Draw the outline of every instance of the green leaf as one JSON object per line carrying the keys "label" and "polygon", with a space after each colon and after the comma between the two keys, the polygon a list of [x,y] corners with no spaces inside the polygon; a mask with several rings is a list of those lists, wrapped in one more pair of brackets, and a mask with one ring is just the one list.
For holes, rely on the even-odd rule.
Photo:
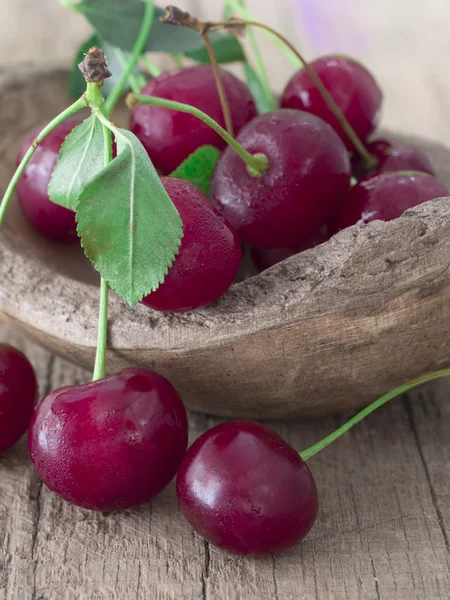
{"label": "green leaf", "polygon": [[114,128],[119,155],[92,180],[80,195],[77,210],[78,231],[87,256],[110,286],[115,291],[132,306],[157,289],[163,281],[178,252],[183,232],[182,222],[143,146],[130,131]]}
{"label": "green leaf", "polygon": [[[234,35],[225,34],[215,40],[213,46],[218,63],[226,63],[245,60],[245,55],[242,47],[238,40]],[[210,63],[209,55],[202,41],[202,46],[197,50],[185,52],[186,56],[198,62],[208,64]]]}
{"label": "green leaf", "polygon": [[53,171],[48,190],[51,201],[75,212],[79,196],[85,185],[97,175],[105,166],[105,142],[102,125],[94,114],[72,130],[64,142],[61,148],[56,165]]}
{"label": "green leaf", "polygon": [[[85,55],[92,46],[96,46],[103,49],[106,55],[112,76],[104,81],[103,88],[103,94],[107,97],[118,81],[123,73],[124,67],[117,54],[116,47],[103,40],[97,35],[93,35],[85,42],[80,47],[75,57],[68,85],[68,94],[74,98],[78,98],[86,91],[86,83],[84,77],[79,69],[78,64],[83,60]],[[127,63],[132,55],[129,52],[124,51],[124,57]],[[134,72],[137,75],[141,74],[137,66]],[[123,92],[129,90],[129,85],[127,85]]]}
{"label": "green leaf", "polygon": [[259,114],[265,114],[272,111],[273,109],[261,81],[256,72],[249,62],[245,60],[244,64],[244,68],[247,84],[255,100]]}
{"label": "green leaf", "polygon": [[221,153],[218,149],[210,145],[206,145],[199,148],[186,159],[170,176],[183,179],[197,186],[205,194],[209,197],[209,192],[210,184],[214,169]]}
{"label": "green leaf", "polygon": [[[94,28],[101,39],[126,51],[132,51],[141,26],[145,8],[144,2],[140,0],[83,0],[76,6],[76,10],[84,15]],[[165,14],[165,10],[155,7],[154,20],[147,43],[146,50],[150,52],[187,53],[199,53],[200,58],[204,58],[202,38],[198,33],[185,27],[179,27],[160,22],[160,17]],[[235,40],[229,34],[213,33],[210,38],[216,52],[227,62],[231,60],[241,60],[241,54]]]}

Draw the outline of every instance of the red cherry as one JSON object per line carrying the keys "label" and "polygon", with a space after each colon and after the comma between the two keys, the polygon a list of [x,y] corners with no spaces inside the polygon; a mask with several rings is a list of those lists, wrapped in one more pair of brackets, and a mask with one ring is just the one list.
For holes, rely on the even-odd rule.
{"label": "red cherry", "polygon": [[124,509],[148,501],[162,490],[174,477],[187,447],[188,431],[186,412],[178,393],[168,380],[154,372],[144,369],[128,369],[104,379],[83,385],[65,387],[51,393],[39,403],[29,428],[29,449],[31,459],[39,475],[47,486],[67,501],[85,508],[106,511]]}
{"label": "red cherry", "polygon": [[[374,155],[378,158],[379,162],[375,170],[370,173],[372,175],[388,172],[409,171],[415,171],[427,173],[434,176],[435,173],[428,157],[414,149],[399,142],[394,140],[376,140],[366,145],[368,152]],[[355,156],[352,160],[356,176],[366,174],[361,166],[359,157]]]}
{"label": "red cherry", "polygon": [[367,223],[374,220],[389,221],[401,216],[407,209],[432,199],[449,196],[449,192],[445,187],[430,176],[422,173],[405,172],[387,173],[364,179],[353,187],[338,216],[337,221],[337,229],[343,229],[355,224]]}
{"label": "red cherry", "polygon": [[[321,57],[310,63],[310,67],[315,71],[339,108],[354,130],[361,141],[365,141],[377,125],[382,101],[382,93],[377,83],[371,74],[358,62],[352,58],[334,55]],[[281,102],[281,107],[307,111],[320,117],[332,126],[342,139],[347,149],[354,150],[352,144],[322,97],[307,71],[303,68],[294,75],[284,91]]]}
{"label": "red cherry", "polygon": [[149,307],[161,311],[183,312],[193,310],[207,305],[217,300],[230,288],[238,273],[242,256],[242,249],[236,234],[224,217],[212,206],[208,198],[194,185],[178,178],[163,177],[162,182],[178,211],[183,222],[183,237],[180,250],[163,284],[154,292],[143,299],[143,303]]}
{"label": "red cherry", "polygon": [[27,358],[18,350],[8,345],[0,344],[0,452],[7,450],[25,433],[32,415],[37,397],[37,383],[34,370]]}
{"label": "red cherry", "polygon": [[219,210],[229,221],[244,242],[259,247],[271,248],[295,246],[300,240],[316,233],[320,226],[327,221],[348,194],[350,178],[350,161],[344,145],[330,126],[316,116],[304,112],[289,110],[279,110],[256,118],[243,129],[237,139],[251,154],[262,153],[269,158],[269,169],[264,175],[257,177],[249,175],[246,165],[231,148],[227,148],[219,160],[212,178],[211,187],[212,200]]}
{"label": "red cherry", "polygon": [[332,234],[330,225],[323,225],[317,233],[310,236],[304,240],[294,248],[270,248],[272,249],[252,247],[251,252],[252,258],[257,268],[261,271],[263,271],[288,258],[311,248],[313,248],[329,240]]}
{"label": "red cherry", "polygon": [[[20,204],[26,217],[36,229],[52,240],[62,242],[73,242],[78,240],[76,229],[75,213],[50,201],[48,194],[48,187],[62,143],[75,126],[82,122],[71,119],[68,119],[56,127],[39,145],[20,179],[16,189]],[[18,165],[42,128],[43,124],[29,133],[24,140],[20,149],[17,159]]]}
{"label": "red cherry", "polygon": [[314,523],[318,512],[318,498],[314,479],[306,464],[295,450],[277,434],[266,426],[247,421],[234,421],[219,425],[206,432],[190,447],[183,460],[177,478],[177,493],[182,511],[194,529],[214,545],[235,553],[262,555],[284,551],[301,541],[309,531]]}
{"label": "red cherry", "polygon": [[[146,105],[136,107],[131,114],[130,130],[141,140],[156,168],[166,175],[171,173],[193,152],[202,145],[210,144],[222,150],[226,145],[223,139],[208,126],[191,115],[155,106]],[[221,125],[225,127],[222,109],[212,68],[206,65],[201,65],[166,73],[149,81],[142,90],[142,94],[150,95],[191,105],[205,112]],[[222,72],[222,80],[230,107],[235,133],[237,134],[242,127],[257,115],[256,105],[247,87],[239,79],[227,72]]]}

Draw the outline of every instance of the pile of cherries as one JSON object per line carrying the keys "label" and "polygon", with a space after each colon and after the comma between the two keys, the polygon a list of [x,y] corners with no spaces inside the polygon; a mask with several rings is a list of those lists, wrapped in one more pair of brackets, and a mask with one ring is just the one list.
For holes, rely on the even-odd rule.
{"label": "pile of cherries", "polygon": [[[159,311],[187,311],[210,304],[224,294],[236,278],[242,255],[242,244],[250,244],[257,267],[263,270],[291,255],[322,243],[342,228],[376,219],[390,220],[399,216],[408,208],[449,193],[435,178],[428,158],[393,140],[367,141],[377,125],[383,94],[371,74],[355,60],[330,55],[310,63],[360,140],[377,160],[369,171],[305,69],[296,73],[284,91],[279,110],[259,116],[248,88],[230,73],[222,75],[237,141],[252,155],[265,155],[268,167],[256,174],[211,128],[191,115],[154,106],[137,106],[131,113],[131,128],[145,147],[183,221],[184,235],[179,255],[161,287],[142,301],[146,305]],[[90,384],[63,388],[49,394],[34,408],[37,392],[34,371],[25,357],[9,346],[0,346],[0,451],[6,451],[28,428],[30,457],[44,483],[63,498],[83,508],[106,511],[125,509],[150,500],[177,474],[177,493],[183,513],[196,530],[215,545],[234,552],[260,554],[280,552],[301,541],[314,523],[318,509],[317,489],[310,471],[298,453],[268,427],[248,421],[235,421],[218,425],[200,437],[187,452],[188,424],[183,402],[169,381],[148,369],[129,369]],[[48,238],[61,242],[77,242],[75,214],[50,202],[47,190],[62,142],[77,122],[66,121],[52,132],[37,149],[18,186],[19,201],[28,220]],[[141,93],[195,106],[225,126],[213,70],[208,66],[194,66],[152,78]],[[196,149],[209,143],[223,151],[211,179],[210,198],[190,183],[168,176]],[[37,134],[34,130],[24,141],[19,162]]]}

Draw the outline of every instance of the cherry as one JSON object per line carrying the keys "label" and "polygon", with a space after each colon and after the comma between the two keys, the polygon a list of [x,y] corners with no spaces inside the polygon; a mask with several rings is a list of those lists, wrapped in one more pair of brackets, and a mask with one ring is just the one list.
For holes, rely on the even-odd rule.
{"label": "cherry", "polygon": [[[52,240],[62,242],[73,242],[77,240],[75,213],[50,201],[48,194],[48,187],[62,143],[75,126],[82,122],[72,119],[68,119],[59,125],[40,143],[25,170],[16,188],[19,202],[26,217],[36,229]],[[25,138],[21,146],[17,159],[18,165],[42,128],[42,126],[30,132]]]}
{"label": "cherry", "polygon": [[178,393],[168,380],[152,371],[136,367],[88,384],[62,388],[51,393],[39,403],[29,428],[29,448],[31,460],[44,483],[52,490],[71,503],[89,509],[106,511],[124,509],[148,501],[162,490],[174,477],[187,447],[188,429],[186,412]]}
{"label": "cherry", "polygon": [[194,185],[178,178],[163,177],[162,182],[178,211],[183,222],[183,237],[180,250],[163,284],[154,292],[142,300],[146,306],[161,311],[184,312],[205,306],[217,300],[230,288],[238,273],[242,256],[242,248],[237,236],[227,221],[211,204],[208,198]]}
{"label": "cherry", "polygon": [[277,434],[266,426],[248,421],[233,421],[215,426],[204,434],[190,447],[183,460],[177,478],[177,493],[182,511],[192,526],[211,543],[219,547],[236,553],[261,555],[281,552],[291,547],[304,538],[314,523],[318,510],[318,497],[314,480],[306,464],[295,450]]}
{"label": "cherry", "polygon": [[[417,171],[435,175],[433,168],[427,156],[408,146],[394,140],[383,139],[374,141],[366,144],[367,151],[378,158],[379,162],[375,170],[369,174],[374,175],[381,173],[400,171]],[[359,157],[355,155],[352,161],[354,168],[354,173],[357,177],[366,175],[360,161]]]}
{"label": "cherry", "polygon": [[[174,171],[189,155],[202,145],[210,144],[221,150],[227,145],[222,138],[207,125],[190,115],[160,107],[147,105],[136,107],[131,114],[130,130],[141,140],[156,168],[167,175]],[[225,123],[212,67],[204,64],[167,73],[153,79],[146,84],[141,93],[191,105],[205,112],[223,127]],[[222,80],[230,107],[235,134],[257,115],[256,105],[247,87],[239,79],[227,72],[222,72]]]}
{"label": "cherry", "polygon": [[449,192],[445,187],[430,176],[422,173],[412,172],[399,172],[397,173],[386,173],[373,177],[366,178],[353,187],[338,216],[337,221],[337,229],[343,229],[355,224],[367,223],[376,219],[385,221],[389,221],[401,216],[407,209],[432,199],[449,196]]}
{"label": "cherry", "polygon": [[7,450],[25,433],[32,415],[37,397],[37,383],[34,370],[27,358],[18,350],[8,345],[0,344],[0,452]]}
{"label": "cherry", "polygon": [[211,197],[213,202],[236,230],[242,241],[258,247],[270,248],[295,246],[299,241],[315,233],[344,200],[349,190],[350,176],[350,163],[347,151],[338,136],[329,125],[319,118],[309,113],[291,110],[279,110],[256,118],[243,129],[236,140],[251,154],[264,153],[269,159],[269,170],[261,176],[250,175],[246,165],[231,148],[227,148],[217,163],[211,183]]}
{"label": "cherry", "polygon": [[295,248],[269,248],[271,249],[252,247],[251,252],[252,258],[257,268],[261,271],[263,271],[288,258],[304,251],[315,247],[329,240],[332,234],[331,226],[327,225],[323,225],[317,233],[310,236],[297,245]]}
{"label": "cherry", "polygon": [[[382,101],[382,93],[377,83],[371,74],[358,62],[352,58],[335,55],[321,57],[310,63],[310,67],[314,70],[361,141],[365,141],[377,125]],[[333,127],[349,150],[355,149],[326,103],[307,71],[303,68],[294,75],[284,91],[281,102],[281,107],[307,111],[323,119]]]}

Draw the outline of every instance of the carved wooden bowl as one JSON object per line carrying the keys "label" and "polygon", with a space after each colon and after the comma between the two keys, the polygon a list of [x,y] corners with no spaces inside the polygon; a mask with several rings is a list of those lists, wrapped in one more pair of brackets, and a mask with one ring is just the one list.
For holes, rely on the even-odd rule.
{"label": "carved wooden bowl", "polygon": [[[327,243],[289,259],[263,273],[236,284],[216,305],[189,314],[161,314],[140,306],[130,309],[117,295],[111,293],[108,364],[109,372],[135,365],[153,368],[165,375],[176,385],[189,408],[207,413],[236,417],[287,418],[333,413],[359,407],[409,379],[429,371],[450,366],[450,198],[427,202],[390,223],[375,222],[343,231]],[[0,234],[0,316],[52,350],[81,365],[92,369],[96,346],[98,302],[98,278],[79,248],[50,243],[30,227],[15,204]],[[36,125],[57,114],[67,103],[65,92],[66,73],[56,72],[0,74],[0,190],[4,190],[13,172],[15,157],[21,138]],[[410,139],[406,140],[428,154],[442,182],[450,187],[450,151],[435,143]]]}

